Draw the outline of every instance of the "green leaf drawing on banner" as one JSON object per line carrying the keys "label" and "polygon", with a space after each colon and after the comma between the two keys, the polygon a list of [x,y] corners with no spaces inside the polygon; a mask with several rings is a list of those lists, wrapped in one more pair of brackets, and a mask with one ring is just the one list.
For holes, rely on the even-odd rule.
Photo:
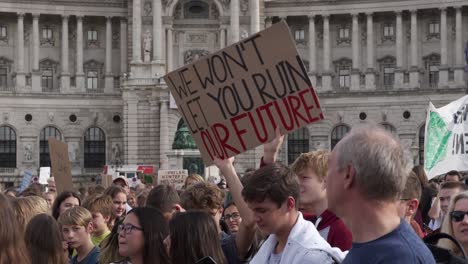
{"label": "green leaf drawing on banner", "polygon": [[429,125],[427,129],[427,137],[425,147],[426,151],[425,152],[425,170],[431,170],[437,163],[445,158],[447,151],[448,141],[452,134],[452,132],[448,130],[447,125],[441,117],[437,112],[430,112]]}

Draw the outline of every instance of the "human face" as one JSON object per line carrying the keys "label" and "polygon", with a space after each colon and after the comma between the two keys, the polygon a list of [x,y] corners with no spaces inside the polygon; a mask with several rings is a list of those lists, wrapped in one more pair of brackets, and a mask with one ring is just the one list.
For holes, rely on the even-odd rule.
{"label": "human face", "polygon": [[318,202],[326,199],[326,194],[325,181],[320,179],[312,169],[308,168],[298,173],[298,177],[300,185],[300,206],[307,206]]}
{"label": "human face", "polygon": [[50,209],[51,206],[52,207],[53,204],[55,200],[55,196],[54,195],[49,193],[50,194],[46,194],[44,197],[47,202],[47,203]]}
{"label": "human face", "polygon": [[452,188],[454,189],[442,189],[439,191],[439,195],[441,211],[442,211],[444,215],[447,213],[448,208],[451,198],[452,197],[456,194],[460,192],[461,191],[457,188]]}
{"label": "human face", "polygon": [[344,178],[346,175],[346,170],[339,170],[338,163],[338,153],[337,148],[338,150],[340,142],[338,144],[331,153],[328,162],[328,168],[326,182],[326,195],[328,202],[328,209],[338,215],[340,210],[340,206],[346,198],[345,195],[343,198],[344,186]]}
{"label": "human face", "polygon": [[88,223],[90,224],[86,227],[74,225],[66,225],[62,226],[62,231],[63,237],[68,244],[68,247],[76,249],[87,244],[90,239],[90,235],[93,229],[92,224],[93,223]]}
{"label": "human face", "polygon": [[117,218],[122,216],[125,212],[126,208],[127,198],[126,194],[122,193],[117,193],[113,199],[113,208],[114,216],[117,217]]}
{"label": "human face", "polygon": [[231,205],[224,210],[224,220],[228,225],[229,229],[231,233],[237,233],[239,230],[239,224],[240,224],[242,220],[240,216],[239,212],[236,206],[235,205]]}
{"label": "human face", "polygon": [[105,217],[99,212],[93,212],[92,215],[92,220],[94,229],[93,234],[93,235],[98,236],[102,235],[104,233],[109,230],[107,223],[109,222],[110,216]]}
{"label": "human face", "polygon": [[133,208],[137,207],[136,200],[134,195],[129,195],[127,198],[127,202],[129,205],[130,206]]}
{"label": "human face", "polygon": [[128,227],[126,228],[132,227],[130,232],[128,234],[124,229],[119,232],[118,242],[119,240],[119,253],[121,256],[133,258],[136,256],[142,256],[143,254],[145,241],[143,231],[138,229],[142,229],[140,223],[138,219],[134,213],[130,213],[130,214],[126,216],[122,224],[122,225]]}
{"label": "human face", "polygon": [[286,202],[280,207],[269,198],[265,198],[265,200],[261,202],[248,202],[248,207],[252,210],[254,214],[254,218],[259,229],[264,235],[276,234],[281,228],[288,217],[288,212]]}
{"label": "human face", "polygon": [[[458,222],[452,220],[451,222],[453,230],[453,234],[456,240],[460,242],[462,244],[468,244],[468,216],[465,214],[462,221]],[[467,212],[468,210],[468,199],[464,198],[457,201],[454,206],[454,211],[458,211]]]}
{"label": "human face", "polygon": [[79,200],[75,197],[69,197],[62,201],[62,202],[59,207],[59,215],[60,215],[65,211],[68,209],[72,208],[76,206],[79,206]]}

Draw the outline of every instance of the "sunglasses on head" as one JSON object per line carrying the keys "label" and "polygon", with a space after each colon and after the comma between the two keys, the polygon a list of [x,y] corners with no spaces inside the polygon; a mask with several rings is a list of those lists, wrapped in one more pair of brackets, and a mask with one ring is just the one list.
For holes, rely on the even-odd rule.
{"label": "sunglasses on head", "polygon": [[454,211],[450,213],[450,214],[452,221],[456,222],[460,222],[464,220],[465,215],[467,215],[468,213],[468,211]]}

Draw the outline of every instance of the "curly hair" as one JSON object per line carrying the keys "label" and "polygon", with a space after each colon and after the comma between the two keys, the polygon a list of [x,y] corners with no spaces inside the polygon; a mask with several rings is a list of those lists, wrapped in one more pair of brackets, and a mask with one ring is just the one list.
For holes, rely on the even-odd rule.
{"label": "curly hair", "polygon": [[191,186],[186,190],[180,196],[182,207],[187,210],[211,210],[218,209],[223,206],[223,201],[225,194],[220,188],[215,185],[211,183],[205,182],[200,182],[196,184]]}

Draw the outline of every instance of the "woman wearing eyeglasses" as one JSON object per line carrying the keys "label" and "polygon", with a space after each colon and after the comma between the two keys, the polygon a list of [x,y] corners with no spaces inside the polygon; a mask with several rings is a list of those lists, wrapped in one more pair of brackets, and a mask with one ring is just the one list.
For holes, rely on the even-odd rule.
{"label": "woman wearing eyeglasses", "polygon": [[[468,191],[458,193],[451,198],[451,202],[448,209],[448,215],[444,219],[441,230],[442,233],[446,233],[454,237],[464,248],[466,253],[468,250]],[[454,244],[446,239],[442,239],[438,244],[438,246],[448,249],[452,251],[457,254],[462,255]]]}
{"label": "woman wearing eyeglasses", "polygon": [[228,226],[229,230],[231,234],[236,234],[239,230],[239,226],[242,220],[239,211],[237,207],[234,203],[231,203],[224,209],[222,219]]}
{"label": "woman wearing eyeglasses", "polygon": [[168,235],[168,230],[166,222],[162,214],[158,211],[156,209],[144,207],[139,207],[131,210],[126,216],[123,222],[118,228],[119,238],[119,254],[127,258],[127,260],[118,263],[144,264],[148,263],[169,264],[170,261],[163,242],[165,237]]}

